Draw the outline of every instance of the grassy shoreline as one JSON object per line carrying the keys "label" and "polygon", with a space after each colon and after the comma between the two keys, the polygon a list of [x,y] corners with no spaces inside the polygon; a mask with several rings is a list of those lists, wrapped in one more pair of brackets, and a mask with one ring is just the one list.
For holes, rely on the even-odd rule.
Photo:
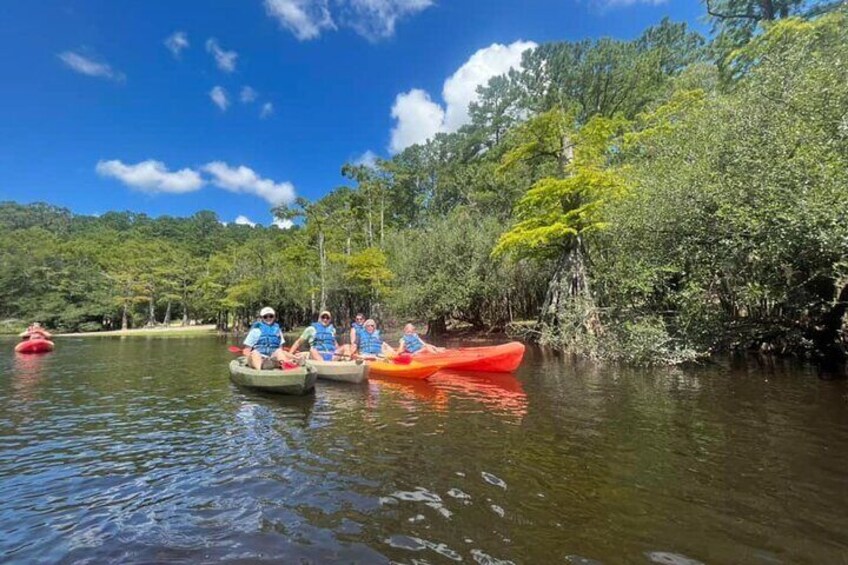
{"label": "grassy shoreline", "polygon": [[160,335],[178,336],[191,335],[201,335],[212,334],[216,332],[216,328],[214,324],[207,325],[185,326],[153,327],[154,328],[138,328],[123,330],[88,332],[58,333],[53,336],[57,338],[68,337],[120,336],[137,336]]}

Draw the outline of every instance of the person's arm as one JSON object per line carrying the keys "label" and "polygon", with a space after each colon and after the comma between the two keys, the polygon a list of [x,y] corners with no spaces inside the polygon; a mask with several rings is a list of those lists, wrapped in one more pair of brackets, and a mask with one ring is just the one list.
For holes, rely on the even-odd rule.
{"label": "person's arm", "polygon": [[405,342],[403,338],[401,338],[400,337],[398,351],[397,349],[398,354],[401,354],[405,352]]}
{"label": "person's arm", "polygon": [[305,340],[308,344],[308,341],[313,334],[314,336],[315,330],[313,327],[309,326],[303,331],[301,335],[294,343],[289,350],[289,353],[295,354],[303,343]]}
{"label": "person's arm", "polygon": [[289,351],[290,354],[296,354],[299,348],[303,341],[303,340],[302,336],[296,340],[290,348]]}
{"label": "person's arm", "polygon": [[358,345],[357,341],[358,335],[355,328],[351,326],[350,334],[350,338],[351,354],[355,353],[358,348]]}
{"label": "person's arm", "polygon": [[254,328],[249,331],[244,340],[243,345],[243,355],[248,356],[256,345],[261,335],[261,333],[259,329]]}

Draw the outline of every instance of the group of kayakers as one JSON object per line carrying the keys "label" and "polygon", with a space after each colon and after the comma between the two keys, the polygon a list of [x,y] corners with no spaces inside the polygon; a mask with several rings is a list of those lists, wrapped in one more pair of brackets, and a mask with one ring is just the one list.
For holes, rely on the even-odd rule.
{"label": "group of kayakers", "polygon": [[423,351],[437,352],[443,350],[427,343],[418,335],[414,324],[406,324],[397,349],[385,342],[374,319],[368,319],[361,313],[356,314],[350,330],[349,343],[340,345],[331,312],[325,310],[320,313],[317,321],[308,326],[287,351],[284,347],[285,343],[282,328],[277,320],[275,310],[270,307],[263,307],[259,314],[259,320],[252,326],[243,342],[243,352],[249,365],[255,369],[273,369],[283,364],[297,362],[297,353],[304,345],[308,346],[308,356],[315,361],[333,361],[337,360],[390,358],[405,354],[414,355]]}

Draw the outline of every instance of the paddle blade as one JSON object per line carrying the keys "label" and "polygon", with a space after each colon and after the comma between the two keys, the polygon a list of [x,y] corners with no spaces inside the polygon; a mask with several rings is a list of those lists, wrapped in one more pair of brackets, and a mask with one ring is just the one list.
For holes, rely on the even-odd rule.
{"label": "paddle blade", "polygon": [[234,346],[229,346],[228,349],[231,353],[237,354],[241,354],[242,353],[242,349],[238,347]]}

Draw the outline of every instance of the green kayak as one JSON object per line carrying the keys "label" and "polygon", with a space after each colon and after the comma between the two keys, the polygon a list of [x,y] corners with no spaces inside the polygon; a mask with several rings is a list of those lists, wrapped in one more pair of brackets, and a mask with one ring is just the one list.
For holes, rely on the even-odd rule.
{"label": "green kayak", "polygon": [[306,365],[314,370],[320,379],[330,380],[351,383],[360,383],[367,379],[367,366],[362,360],[354,361],[318,361],[310,359],[306,361]]}
{"label": "green kayak", "polygon": [[229,366],[231,381],[236,385],[266,392],[293,395],[304,395],[314,390],[317,375],[311,368],[301,367],[285,370],[256,370],[245,365],[245,358],[242,357],[231,362]]}

